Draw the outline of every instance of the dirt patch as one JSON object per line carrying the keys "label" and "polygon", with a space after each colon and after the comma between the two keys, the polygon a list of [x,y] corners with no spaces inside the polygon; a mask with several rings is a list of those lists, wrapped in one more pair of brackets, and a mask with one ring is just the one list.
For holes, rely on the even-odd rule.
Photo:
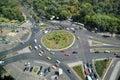
{"label": "dirt patch", "polygon": [[1,31],[0,32],[0,36],[8,36],[6,35],[12,31],[10,30],[3,30]]}

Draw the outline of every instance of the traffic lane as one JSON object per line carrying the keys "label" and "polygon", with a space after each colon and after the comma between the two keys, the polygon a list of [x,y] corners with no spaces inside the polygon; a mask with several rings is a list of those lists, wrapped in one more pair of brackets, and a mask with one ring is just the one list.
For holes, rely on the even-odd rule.
{"label": "traffic lane", "polygon": [[116,65],[116,64],[120,59],[114,59],[109,69],[108,70],[108,71],[104,79],[105,80],[109,79],[110,80],[111,75]]}
{"label": "traffic lane", "polygon": [[103,45],[101,46],[90,46],[90,48],[119,48],[120,50],[120,46],[112,45],[107,45],[109,46],[105,45],[106,46]]}
{"label": "traffic lane", "polygon": [[92,59],[90,60],[95,59],[108,58],[115,58],[115,55],[111,53],[89,53],[91,54],[89,58],[90,58]]}
{"label": "traffic lane", "polygon": [[61,63],[60,66],[63,70],[69,77],[71,80],[79,80],[79,78],[73,73],[74,72],[70,73],[66,70],[69,69],[72,71],[69,66],[68,66],[65,64]]}

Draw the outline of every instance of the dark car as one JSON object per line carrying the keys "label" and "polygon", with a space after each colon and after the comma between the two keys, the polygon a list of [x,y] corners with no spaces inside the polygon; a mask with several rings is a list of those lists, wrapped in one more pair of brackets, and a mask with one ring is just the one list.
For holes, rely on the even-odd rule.
{"label": "dark car", "polygon": [[48,68],[48,72],[51,72],[51,68],[49,66]]}
{"label": "dark car", "polygon": [[99,53],[99,51],[95,51],[95,53]]}
{"label": "dark car", "polygon": [[41,71],[39,70],[37,73],[37,75],[39,75]]}
{"label": "dark car", "polygon": [[26,71],[27,67],[26,67],[22,70],[25,71]]}
{"label": "dark car", "polygon": [[43,66],[40,66],[40,72],[42,70]]}
{"label": "dark car", "polygon": [[32,72],[33,68],[32,66],[30,69],[30,72]]}
{"label": "dark car", "polygon": [[69,69],[66,70],[68,71],[66,72],[71,73],[71,70]]}
{"label": "dark car", "polygon": [[116,55],[116,58],[120,58],[120,55]]}
{"label": "dark car", "polygon": [[78,52],[77,51],[73,51],[72,54],[78,54]]}

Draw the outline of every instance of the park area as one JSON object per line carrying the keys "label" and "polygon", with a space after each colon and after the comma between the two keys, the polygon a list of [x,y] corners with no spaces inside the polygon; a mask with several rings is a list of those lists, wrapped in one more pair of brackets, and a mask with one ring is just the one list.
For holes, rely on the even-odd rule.
{"label": "park area", "polygon": [[63,30],[56,30],[58,31],[53,31],[49,33],[44,35],[42,38],[42,43],[46,48],[53,49],[63,49],[69,47],[72,43],[73,45],[74,39],[74,35],[71,33],[67,31]]}

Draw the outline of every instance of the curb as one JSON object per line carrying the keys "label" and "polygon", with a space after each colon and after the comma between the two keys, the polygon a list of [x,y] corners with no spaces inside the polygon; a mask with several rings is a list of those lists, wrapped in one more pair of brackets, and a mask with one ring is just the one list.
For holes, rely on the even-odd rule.
{"label": "curb", "polygon": [[[73,42],[71,43],[72,44],[65,48],[62,48],[62,49],[51,49],[46,47],[46,46],[43,44],[42,40],[43,36],[41,37],[41,43],[47,50],[50,51],[52,50],[52,51],[60,51],[60,50],[64,50],[70,48],[75,43],[75,37],[73,33],[69,32],[68,30],[67,32],[68,32],[73,35]],[[66,31],[66,30],[65,30]]]}

